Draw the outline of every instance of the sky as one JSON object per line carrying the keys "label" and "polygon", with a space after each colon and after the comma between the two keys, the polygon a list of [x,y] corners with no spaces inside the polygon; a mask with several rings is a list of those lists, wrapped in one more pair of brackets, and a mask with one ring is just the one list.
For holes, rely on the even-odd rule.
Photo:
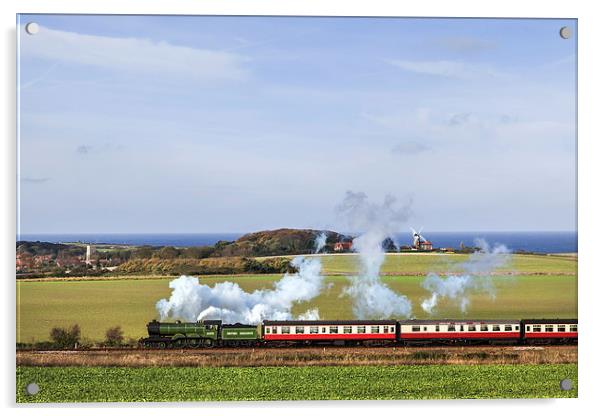
{"label": "sky", "polygon": [[[411,205],[410,225],[432,231],[543,231],[576,230],[576,37],[562,39],[558,29],[568,25],[576,35],[576,20],[241,17],[48,15],[21,15],[18,19],[18,102],[19,110],[18,179],[18,233],[151,233],[244,232],[285,227],[346,230],[335,209],[348,191],[363,192],[376,204],[389,195]],[[40,31],[32,36],[23,30],[27,22],[38,22]]]}

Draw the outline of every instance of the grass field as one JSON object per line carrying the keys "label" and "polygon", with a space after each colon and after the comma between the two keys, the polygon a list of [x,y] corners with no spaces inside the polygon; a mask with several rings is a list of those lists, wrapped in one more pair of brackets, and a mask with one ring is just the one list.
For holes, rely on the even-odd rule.
{"label": "grass field", "polygon": [[[424,274],[431,272],[459,271],[459,265],[468,260],[469,255],[459,254],[388,254],[381,270],[382,274],[403,274],[407,275]],[[527,255],[513,255],[509,263],[496,271],[503,272],[515,272],[525,274],[535,273],[540,274],[577,274],[577,262],[575,257]],[[357,255],[351,254],[347,255],[331,255],[321,256],[323,269],[327,273],[351,273],[357,271]]]}
{"label": "grass field", "polygon": [[[107,328],[118,325],[122,327],[126,337],[138,338],[145,335],[145,324],[156,316],[154,305],[159,299],[170,296],[169,278],[146,280],[42,281],[17,282],[17,342],[29,342],[46,340],[52,326],[67,326],[77,322],[81,327],[83,336],[93,340],[102,340]],[[487,295],[475,295],[466,316],[484,318],[577,317],[577,291],[576,260],[568,258],[533,256],[516,256],[514,270],[527,275],[506,276],[493,276],[497,296],[493,300]],[[448,262],[456,255],[432,256],[413,255],[409,256],[388,256],[384,269],[385,273],[399,272],[400,275],[383,276],[383,280],[396,292],[405,294],[413,301],[415,318],[428,317],[420,309],[420,302],[429,295],[420,285],[423,277],[414,274],[441,267],[441,261]],[[325,283],[331,287],[312,301],[294,306],[293,313],[301,313],[310,308],[318,307],[322,319],[352,319],[351,302],[340,294],[347,281],[345,276],[328,276]],[[226,280],[235,280],[245,290],[250,291],[261,288],[269,288],[281,275],[251,275],[247,276],[202,277],[202,281],[210,285]],[[353,256],[322,256],[325,272],[355,271]],[[459,318],[464,317],[455,304],[442,302],[436,317]],[[544,275],[528,275],[538,271]],[[406,269],[410,275],[401,275]]]}
{"label": "grass field", "polygon": [[[52,326],[67,326],[77,322],[81,327],[83,336],[92,339],[102,339],[107,328],[120,324],[126,336],[137,338],[144,335],[146,322],[156,317],[155,304],[159,299],[169,296],[168,279],[139,280],[54,282],[17,282],[19,296],[17,322],[17,342],[29,342],[47,339]],[[495,300],[484,294],[473,296],[467,316],[485,318],[572,317],[577,316],[577,288],[575,276],[497,276],[492,279],[497,289]],[[317,306],[323,319],[352,319],[351,303],[349,298],[339,296],[347,278],[340,276],[326,277],[326,283],[334,284],[313,301],[296,305],[293,311],[299,313]],[[387,276],[382,279],[395,291],[406,294],[414,303],[414,313],[418,319],[428,316],[420,310],[419,304],[428,294],[420,285],[423,278],[418,276]],[[268,287],[281,276],[240,276],[235,280],[247,291]],[[454,318],[463,316],[455,304],[443,302],[436,316]],[[229,279],[226,277],[201,279],[209,285]]]}
{"label": "grass field", "polygon": [[[113,402],[122,401],[214,401],[234,400],[238,401],[261,400],[345,400],[349,399],[372,400],[479,398],[577,397],[577,364],[572,364],[553,365],[450,365],[331,367],[195,368],[190,367],[176,368],[156,367],[136,368],[82,367],[17,367],[17,402],[66,402],[89,401]],[[40,392],[34,396],[27,396],[24,392],[26,385],[34,380],[40,387]],[[566,378],[572,379],[574,388],[569,391],[560,391],[559,382]]]}

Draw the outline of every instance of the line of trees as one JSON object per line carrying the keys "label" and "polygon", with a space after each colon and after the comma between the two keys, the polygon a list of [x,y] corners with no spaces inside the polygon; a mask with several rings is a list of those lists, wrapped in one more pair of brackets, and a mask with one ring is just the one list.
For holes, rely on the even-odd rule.
{"label": "line of trees", "polygon": [[111,327],[106,330],[104,339],[101,343],[94,344],[82,339],[80,326],[76,323],[68,327],[53,327],[49,333],[50,341],[44,342],[40,342],[33,344],[17,344],[17,348],[52,349],[62,349],[69,350],[81,348],[87,348],[91,346],[104,347],[114,347],[131,346],[135,345],[137,341],[130,339],[126,341],[122,328],[119,326]]}

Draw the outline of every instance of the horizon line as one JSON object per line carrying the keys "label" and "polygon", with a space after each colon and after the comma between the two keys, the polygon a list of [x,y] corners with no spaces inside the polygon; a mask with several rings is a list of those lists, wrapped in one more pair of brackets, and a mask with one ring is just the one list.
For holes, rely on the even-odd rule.
{"label": "horizon line", "polygon": [[[139,232],[135,231],[129,232],[96,232],[92,231],[86,232],[28,232],[20,233],[20,235],[88,235],[92,234],[97,235],[130,235],[134,234],[139,235],[187,235],[210,234],[245,234],[284,229],[299,230],[332,231],[342,234],[347,234],[360,233],[363,231],[334,231],[333,229],[304,227],[303,228],[289,227],[274,228],[251,231],[209,231],[205,232],[201,231],[196,232],[166,232],[162,231],[148,232]],[[424,234],[433,233],[524,233],[547,232],[578,232],[578,230],[556,230],[552,229],[536,230],[526,230],[523,229],[519,230],[430,230]],[[407,231],[399,231],[395,234],[403,234]],[[411,234],[411,231],[406,232]]]}

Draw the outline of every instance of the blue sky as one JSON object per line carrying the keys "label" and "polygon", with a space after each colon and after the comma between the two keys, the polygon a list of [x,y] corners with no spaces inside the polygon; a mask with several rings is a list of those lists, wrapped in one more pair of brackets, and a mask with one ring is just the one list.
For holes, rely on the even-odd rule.
{"label": "blue sky", "polygon": [[[374,202],[388,194],[413,202],[411,224],[430,230],[576,230],[575,37],[565,41],[557,34],[562,25],[577,29],[574,20],[490,20],[462,19],[187,17],[22,15],[19,23],[20,103],[20,229],[22,233],[133,232],[240,232],[281,227],[345,228],[333,211],[348,190],[365,192]],[[42,26],[35,36],[27,35],[22,28],[31,20]]]}

